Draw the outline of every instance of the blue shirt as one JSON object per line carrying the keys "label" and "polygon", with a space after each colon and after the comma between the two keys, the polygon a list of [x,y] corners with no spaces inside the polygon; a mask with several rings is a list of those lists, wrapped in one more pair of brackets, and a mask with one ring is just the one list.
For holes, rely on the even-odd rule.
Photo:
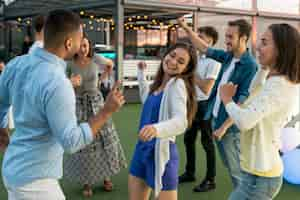
{"label": "blue shirt", "polygon": [[[232,100],[237,103],[242,103],[246,100],[249,95],[249,91],[248,90],[251,82],[257,70],[258,66],[255,60],[247,50],[240,58],[239,62],[236,62],[235,67],[230,76],[228,81],[238,85],[236,93]],[[216,81],[208,101],[208,107],[207,111],[205,115],[205,119],[212,118],[212,114],[214,105],[215,104],[218,86],[221,80],[224,73],[230,65],[233,58],[233,53],[215,49],[209,47],[206,53],[206,56],[215,60],[223,64],[217,80]],[[228,116],[225,108],[223,103],[221,103],[218,113],[218,117],[214,119],[215,123],[214,129],[218,129],[227,120]],[[228,132],[229,131],[234,132],[239,132],[239,129],[234,125],[229,128]]]}
{"label": "blue shirt", "polygon": [[48,178],[59,179],[62,175],[62,161],[64,151],[72,153],[84,147],[92,142],[93,136],[89,126],[86,122],[78,125],[75,112],[75,96],[74,91],[70,82],[65,75],[65,69],[66,65],[63,60],[43,49],[39,48],[32,53],[16,58],[9,62],[0,78],[0,124],[2,128],[7,126],[6,118],[8,107],[12,104],[15,126],[16,129],[11,138],[10,143],[5,153],[2,168],[2,174],[5,182],[8,186],[17,187],[22,186],[37,179]]}

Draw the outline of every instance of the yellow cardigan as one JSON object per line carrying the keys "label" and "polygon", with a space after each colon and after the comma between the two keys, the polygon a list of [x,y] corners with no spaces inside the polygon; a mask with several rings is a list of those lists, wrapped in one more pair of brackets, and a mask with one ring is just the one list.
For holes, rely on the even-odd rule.
{"label": "yellow cardigan", "polygon": [[297,104],[297,100],[296,95],[299,89],[297,85],[290,82],[282,76],[274,76],[266,79],[268,72],[263,70],[259,70],[252,82],[250,89],[250,96],[242,107],[239,106],[233,102],[228,103],[226,106],[226,110],[231,118],[232,118],[241,131],[241,152],[240,154],[241,168],[249,173],[261,176],[270,177],[276,177],[281,175],[283,171],[283,165],[279,154],[281,130]]}

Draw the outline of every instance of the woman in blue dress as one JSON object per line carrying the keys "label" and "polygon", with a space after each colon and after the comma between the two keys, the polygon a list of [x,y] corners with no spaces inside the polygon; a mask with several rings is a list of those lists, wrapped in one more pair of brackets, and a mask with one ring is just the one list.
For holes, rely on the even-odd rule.
{"label": "woman in blue dress", "polygon": [[154,80],[153,84],[149,87],[144,76],[145,63],[139,63],[138,77],[140,94],[143,105],[139,129],[139,140],[136,146],[130,169],[129,182],[129,200],[145,200],[149,198],[152,189],[154,189],[154,194],[156,199],[164,199],[177,200],[178,170],[178,154],[175,142],[176,136],[183,133],[191,123],[196,111],[194,79],[194,72],[197,62],[197,57],[196,52],[192,45],[182,42],[170,47],[162,59],[161,65]]}

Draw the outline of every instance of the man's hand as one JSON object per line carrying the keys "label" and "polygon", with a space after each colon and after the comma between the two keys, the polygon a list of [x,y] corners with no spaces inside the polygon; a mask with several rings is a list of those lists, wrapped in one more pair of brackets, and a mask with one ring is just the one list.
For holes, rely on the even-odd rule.
{"label": "man's hand", "polygon": [[9,143],[9,136],[8,129],[4,128],[0,128],[0,152],[4,152],[6,149]]}
{"label": "man's hand", "polygon": [[221,140],[224,135],[225,135],[226,131],[227,130],[222,127],[220,127],[220,128],[214,131],[213,133],[213,137],[218,140]]}
{"label": "man's hand", "polygon": [[156,137],[157,137],[158,133],[156,129],[153,125],[147,125],[145,126],[141,129],[141,130],[139,134],[139,138],[143,141],[146,142],[151,140]]}
{"label": "man's hand", "polygon": [[188,26],[186,22],[184,17],[182,16],[183,17],[179,17],[177,20],[178,25],[179,25],[183,28],[184,28]]}
{"label": "man's hand", "polygon": [[125,102],[124,96],[123,95],[119,88],[120,88],[121,84],[120,80],[119,82],[118,80],[114,85],[112,89],[108,95],[103,109],[104,112],[111,114],[117,111],[122,107]]}

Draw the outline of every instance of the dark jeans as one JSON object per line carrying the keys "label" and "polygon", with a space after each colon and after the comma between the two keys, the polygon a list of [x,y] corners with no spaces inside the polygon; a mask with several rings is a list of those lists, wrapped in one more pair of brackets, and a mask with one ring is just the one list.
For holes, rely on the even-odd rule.
{"label": "dark jeans", "polygon": [[194,120],[191,127],[186,131],[184,136],[184,140],[186,151],[186,170],[185,172],[189,175],[193,176],[195,175],[196,145],[196,140],[199,129],[201,132],[201,142],[204,149],[206,153],[206,165],[207,163],[206,179],[213,179],[216,175],[216,163],[215,148],[212,135],[212,131],[210,121],[204,120],[203,121],[203,117],[207,108],[207,101],[199,101],[198,104],[198,109]]}

